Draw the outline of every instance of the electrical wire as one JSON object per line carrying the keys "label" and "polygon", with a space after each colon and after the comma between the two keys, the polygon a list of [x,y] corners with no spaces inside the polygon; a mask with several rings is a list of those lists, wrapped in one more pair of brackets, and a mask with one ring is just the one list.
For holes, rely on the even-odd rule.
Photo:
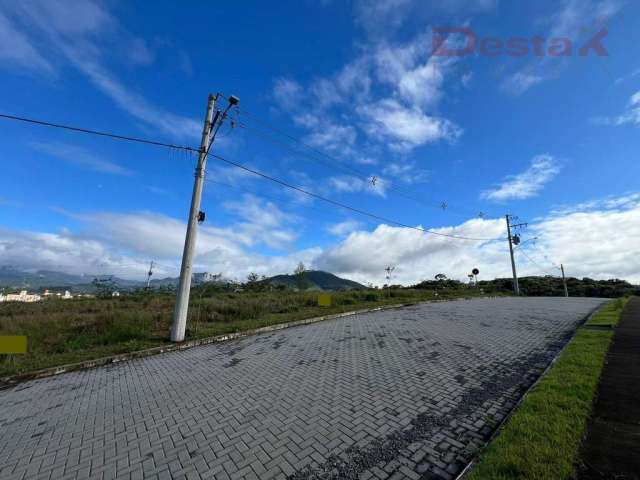
{"label": "electrical wire", "polygon": [[516,252],[520,253],[526,257],[530,262],[537,266],[537,267],[541,269],[539,270],[551,276],[554,276],[554,274],[549,272],[548,270],[543,267],[529,256],[526,253],[523,249],[518,248],[517,250],[516,248]]}
{"label": "electrical wire", "polygon": [[413,226],[381,216],[349,205],[306,190],[272,176],[265,174],[234,161],[225,158],[214,153],[208,152],[208,156],[265,179],[273,182],[290,189],[325,202],[339,207],[374,219],[406,228],[412,229],[439,236],[464,240],[477,241],[484,241],[482,242],[497,240],[497,238],[476,238],[444,233]]}
{"label": "electrical wire", "polygon": [[108,137],[113,139],[122,140],[157,146],[193,152],[198,152],[201,150],[199,149],[187,146],[166,143],[152,140],[129,136],[121,135],[110,132],[101,131],[55,123],[23,117],[0,113],[0,118],[12,120],[44,126],[67,130],[82,133]]}
{"label": "electrical wire", "polygon": [[[299,144],[314,153],[330,161],[332,165],[341,170],[359,176],[369,183],[375,177],[349,165],[319,149],[288,133],[275,127],[243,108],[235,107],[235,109],[240,115],[244,114],[247,115],[257,122],[264,125],[268,129],[290,140]],[[437,205],[416,197],[393,185],[388,184],[387,188],[404,198],[426,206],[440,210],[449,210],[453,212],[468,215],[484,217],[486,214],[482,212],[473,212],[452,207],[446,202],[442,202]],[[326,166],[330,166],[325,161],[319,160],[316,156],[312,156],[301,151],[293,149],[285,142],[254,127],[249,126],[243,122],[238,122],[238,125],[245,130],[251,131],[268,140],[278,144],[298,154],[304,155],[313,160]],[[221,97],[228,98],[224,95],[220,94]]]}
{"label": "electrical wire", "polygon": [[[308,196],[356,213],[384,222],[438,236],[463,240],[487,242],[497,240],[497,238],[478,238],[444,233],[413,226],[372,213],[303,189],[277,178],[257,171],[237,162],[232,161],[210,152],[211,142],[205,154],[218,160],[275,183]],[[157,141],[84,128],[60,124],[0,113],[0,118],[18,121],[55,128],[63,129],[76,132],[101,136],[128,141],[190,152],[202,153],[202,149],[196,149],[192,147],[165,143]]]}

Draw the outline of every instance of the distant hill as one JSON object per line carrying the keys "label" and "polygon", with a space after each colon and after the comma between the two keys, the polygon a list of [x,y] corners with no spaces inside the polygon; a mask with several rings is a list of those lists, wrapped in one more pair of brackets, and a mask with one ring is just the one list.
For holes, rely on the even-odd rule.
{"label": "distant hill", "polygon": [[367,287],[354,281],[342,278],[328,272],[320,271],[306,271],[301,280],[295,275],[286,274],[274,276],[263,281],[269,283],[275,286],[281,285],[290,288],[300,288],[300,281],[303,289],[320,290],[340,290],[363,289]]}
{"label": "distant hill", "polygon": [[[32,291],[39,291],[46,288],[52,290],[69,290],[75,293],[94,293],[96,289],[92,283],[96,275],[77,275],[54,271],[42,270],[34,272],[23,271],[10,266],[0,266],[0,287],[15,289],[23,288]],[[366,288],[357,282],[341,278],[325,271],[307,271],[304,275],[304,289],[319,290],[338,290],[361,289]],[[276,286],[281,285],[287,288],[299,288],[299,279],[294,275],[282,274],[261,281]],[[195,273],[192,286],[207,284],[222,284],[235,283],[228,279],[206,273]],[[112,276],[110,276],[118,289],[123,290],[140,288],[147,284],[142,280],[128,280]],[[179,278],[174,277],[161,278],[151,280],[151,288],[173,287],[177,286]],[[109,275],[100,275],[101,279]]]}

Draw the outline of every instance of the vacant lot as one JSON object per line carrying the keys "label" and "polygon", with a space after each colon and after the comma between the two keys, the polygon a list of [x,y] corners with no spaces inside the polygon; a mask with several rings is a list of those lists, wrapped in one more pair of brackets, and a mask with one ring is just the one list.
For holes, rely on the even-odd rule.
{"label": "vacant lot", "polygon": [[[29,351],[27,355],[0,357],[0,377],[13,374],[157,346],[167,344],[175,296],[168,294],[140,294],[111,299],[53,300],[33,304],[15,303],[0,304],[0,335],[28,335]],[[384,305],[480,295],[479,290],[465,289],[440,290],[436,298],[434,290],[393,289],[389,291],[374,290],[331,293],[333,301],[332,307],[318,307],[318,292],[299,292],[289,291],[232,293],[197,290],[192,291],[187,339],[198,338],[241,331],[321,315]]]}
{"label": "vacant lot", "polygon": [[455,475],[572,335],[579,321],[601,302],[596,299],[503,298],[430,303],[316,323],[221,344],[204,346],[29,382],[0,392],[0,478],[141,478],[175,478],[310,479],[409,478],[449,479]]}

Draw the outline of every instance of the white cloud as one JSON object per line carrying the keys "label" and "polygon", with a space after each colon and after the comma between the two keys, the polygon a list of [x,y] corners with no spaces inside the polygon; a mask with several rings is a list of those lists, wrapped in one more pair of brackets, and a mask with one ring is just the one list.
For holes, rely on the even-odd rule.
{"label": "white cloud", "polygon": [[132,170],[105,159],[101,158],[95,153],[76,146],[62,143],[48,143],[38,142],[31,145],[36,150],[62,160],[68,163],[77,165],[92,170],[103,173],[125,176],[129,176],[135,174]]}
{"label": "white cloud", "polygon": [[[606,23],[625,5],[625,0],[565,0],[559,3],[562,7],[546,20],[548,26],[548,32],[541,36],[547,39],[560,38],[569,39],[573,47],[573,55],[578,55],[578,51],[588,40],[603,28],[606,28]],[[566,59],[555,58],[545,54],[543,58],[529,62],[523,67],[505,78],[501,87],[507,92],[514,95],[520,95],[536,85],[557,76],[567,63]],[[582,34],[586,31],[586,36]],[[549,46],[544,46],[545,50]]]}
{"label": "white cloud", "polygon": [[28,70],[39,72],[43,72],[48,75],[54,74],[54,68],[31,44],[26,36],[14,28],[8,18],[0,12],[0,59],[2,59],[2,65],[6,67],[12,64],[17,65]]}
{"label": "white cloud", "polygon": [[630,97],[626,111],[617,117],[611,118],[605,118],[595,119],[600,123],[617,126],[630,124],[631,125],[640,126],[640,90]]}
{"label": "white cloud", "polygon": [[[502,245],[496,245],[490,242],[479,243],[442,237],[407,228],[380,225],[373,231],[360,231],[352,233],[342,242],[336,246],[325,251],[316,261],[317,266],[362,282],[384,283],[384,268],[389,265],[396,266],[395,274],[396,282],[407,284],[426,278],[433,278],[434,274],[443,271],[453,278],[461,278],[474,267],[482,268],[486,263],[497,264],[502,256],[500,252]],[[464,235],[499,238],[505,232],[502,220],[490,220],[474,219],[455,227],[435,229],[439,233],[450,233],[455,230],[457,234]],[[490,269],[485,275],[503,275],[508,273],[508,263],[503,267]]]}
{"label": "white cloud", "polygon": [[224,205],[227,210],[235,213],[244,220],[234,227],[235,233],[243,236],[245,244],[251,246],[257,243],[263,243],[269,247],[281,249],[287,247],[298,238],[298,233],[294,230],[282,227],[283,225],[298,222],[297,217],[283,212],[274,203],[266,201],[252,194],[245,194],[241,201],[227,201]]}
{"label": "white cloud", "polygon": [[404,183],[408,184],[425,183],[429,178],[429,173],[427,170],[419,168],[414,161],[408,161],[398,161],[388,164],[383,170],[384,174],[397,179]]}
{"label": "white cloud", "polygon": [[363,178],[346,175],[342,176],[336,176],[328,178],[328,188],[332,191],[340,193],[354,193],[358,192],[369,193],[378,196],[385,197],[388,183],[377,176],[374,183],[372,180],[366,180]]}
{"label": "white cloud", "polygon": [[394,46],[385,45],[378,48],[374,54],[377,75],[380,80],[396,89],[400,98],[411,104],[416,104],[422,107],[434,106],[440,99],[443,93],[442,89],[447,69],[453,62],[453,57],[441,57],[429,56],[429,40],[428,35],[419,35],[406,45]]}
{"label": "white cloud", "polygon": [[449,15],[454,14],[468,15],[473,13],[491,10],[497,6],[499,0],[449,0],[441,2],[430,2],[422,0],[357,0],[354,4],[354,12],[357,23],[367,31],[370,36],[377,37],[390,36],[409,19],[417,19],[426,20],[439,14]]}
{"label": "white cloud", "polygon": [[275,80],[273,90],[273,96],[279,107],[283,108],[286,110],[295,110],[302,101],[303,97],[303,89],[301,85],[294,80],[286,78],[279,78]]}
{"label": "white cloud", "polygon": [[351,147],[355,144],[357,136],[355,128],[348,126],[344,126],[328,124],[321,127],[305,137],[305,142],[313,146],[323,148],[331,152],[342,151]]}
{"label": "white cloud", "polygon": [[461,134],[463,130],[447,119],[427,115],[420,109],[416,107],[406,107],[393,99],[384,99],[375,104],[360,106],[359,111],[367,121],[365,128],[371,135],[380,135],[389,140],[394,148],[400,151],[408,151],[418,146],[443,140],[454,142]]}
{"label": "white cloud", "polygon": [[[511,273],[503,219],[474,219],[452,228],[457,233],[470,236],[496,238],[494,242],[471,242],[438,237],[410,229],[381,225],[372,231],[355,231],[337,245],[324,251],[312,265],[361,282],[385,283],[384,268],[388,265],[396,266],[394,283],[410,284],[425,279],[432,279],[436,273],[443,272],[452,278],[464,281],[472,268],[480,268],[480,278],[489,279],[496,277],[509,278]],[[539,237],[537,243],[527,243],[526,252],[536,263],[531,262],[523,254],[517,254],[519,276],[546,274],[540,269],[557,274],[554,264],[563,263],[569,276],[600,279],[621,278],[640,284],[640,244],[632,240],[640,237],[640,194],[630,194],[623,197],[588,202],[589,208],[566,214],[554,214],[529,223],[525,238]]]}
{"label": "white cloud", "polygon": [[496,187],[485,191],[481,193],[481,198],[496,201],[504,201],[514,199],[520,200],[536,196],[543,187],[559,173],[560,168],[552,156],[548,155],[538,155],[532,159],[530,167],[526,170],[518,175],[507,177],[503,183]]}
{"label": "white cloud", "polygon": [[362,228],[364,223],[356,220],[345,220],[345,221],[333,224],[327,227],[327,231],[333,235],[338,237],[342,237]]}
{"label": "white cloud", "polygon": [[[276,255],[263,256],[250,250],[251,241],[236,223],[226,227],[204,226],[199,229],[195,266],[196,271],[222,272],[226,277],[242,279],[250,272],[268,275],[292,271],[299,262],[365,283],[383,284],[386,265],[396,265],[394,282],[408,284],[431,278],[441,272],[463,281],[472,268],[480,268],[480,278],[510,277],[510,264],[503,219],[472,219],[461,224],[437,229],[437,232],[496,239],[480,242],[453,239],[429,234],[413,229],[380,225],[370,232],[349,221],[329,227],[339,236],[348,235],[335,245],[324,248],[317,247]],[[0,265],[13,265],[20,268],[60,270],[78,274],[113,273],[129,278],[143,278],[150,259],[154,259],[165,268],[160,275],[177,275],[186,226],[183,221],[152,212],[73,215],[76,221],[84,222],[85,227],[77,234],[64,229],[56,233],[23,231],[0,228]],[[526,243],[526,253],[546,270],[554,272],[554,264],[563,263],[569,276],[601,279],[618,277],[640,284],[640,245],[632,240],[640,237],[640,193],[631,193],[623,196],[585,202],[530,222],[524,238],[538,237],[537,243]],[[518,271],[521,276],[540,274],[540,267],[518,253]],[[277,218],[268,220],[266,228],[282,229],[282,224]],[[260,214],[258,209],[244,219],[248,221]]]}
{"label": "white cloud", "polygon": [[[60,64],[70,64],[83,74],[100,90],[112,99],[118,107],[147,125],[155,127],[172,136],[183,138],[197,138],[201,131],[200,122],[190,118],[168,112],[152,104],[141,95],[124,86],[105,65],[105,58],[114,50],[119,53],[116,58],[135,64],[147,65],[152,62],[154,56],[143,40],[127,32],[103,6],[93,1],[78,2],[71,8],[65,3],[36,0],[24,2],[6,2],[0,5],[0,40],[4,32],[11,36],[9,47],[13,45],[23,56],[24,62],[47,74],[57,71]],[[4,48],[0,45],[0,57]]]}

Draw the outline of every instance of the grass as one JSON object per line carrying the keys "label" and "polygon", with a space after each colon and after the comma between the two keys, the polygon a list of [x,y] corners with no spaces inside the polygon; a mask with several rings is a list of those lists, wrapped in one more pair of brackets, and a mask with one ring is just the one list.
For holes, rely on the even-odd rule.
{"label": "grass", "polygon": [[[27,335],[29,352],[25,355],[0,355],[0,377],[29,372],[39,369],[98,358],[167,344],[175,297],[169,294],[154,293],[123,296],[107,299],[48,300],[36,303],[7,303],[0,305],[0,335]],[[317,302],[318,292],[273,291],[269,292],[205,292],[196,290],[192,292],[187,334],[187,339],[192,339],[248,330],[317,316],[385,305],[433,300],[436,298],[433,290],[392,289],[387,291],[376,290],[333,292],[331,307],[318,307]],[[464,289],[439,290],[438,300],[480,295],[479,291]]]}
{"label": "grass", "polygon": [[619,321],[620,316],[626,304],[630,297],[623,297],[610,301],[595,314],[587,323],[587,325],[596,326],[617,326]]}
{"label": "grass", "polygon": [[[501,479],[568,479],[573,477],[580,444],[583,437],[607,351],[614,332],[580,329],[564,350],[559,359],[546,375],[530,392],[499,434],[482,453],[479,463],[473,468],[467,478],[472,480]],[[590,320],[596,324],[616,324],[626,301],[619,299],[608,303]]]}

